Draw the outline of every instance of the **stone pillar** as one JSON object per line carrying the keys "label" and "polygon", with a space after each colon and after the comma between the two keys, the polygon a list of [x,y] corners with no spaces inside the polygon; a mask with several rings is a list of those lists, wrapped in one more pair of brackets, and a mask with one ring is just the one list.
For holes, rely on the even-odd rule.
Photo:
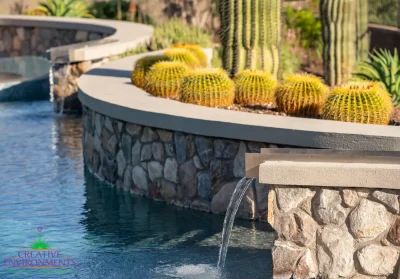
{"label": "stone pillar", "polygon": [[314,278],[351,278],[355,279],[368,278],[397,278],[399,262],[400,242],[399,190],[382,190],[351,188],[302,187],[272,186],[269,195],[268,221],[277,232],[277,236],[272,253],[273,259],[274,278],[293,278],[297,279]]}

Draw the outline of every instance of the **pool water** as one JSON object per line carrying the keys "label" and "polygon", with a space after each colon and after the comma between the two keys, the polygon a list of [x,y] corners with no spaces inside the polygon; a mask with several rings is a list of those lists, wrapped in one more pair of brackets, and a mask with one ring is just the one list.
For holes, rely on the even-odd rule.
{"label": "pool water", "polygon": [[[99,181],[84,168],[81,141],[82,125],[80,116],[61,116],[53,114],[51,103],[45,102],[0,103],[0,278],[119,278],[169,278],[210,279],[215,278],[244,279],[272,278],[271,248],[274,235],[264,224],[238,221],[234,229],[225,269],[219,275],[216,268],[223,217],[176,207],[126,193]],[[39,236],[49,245],[50,251],[58,251],[64,259],[73,259],[75,265],[67,269],[47,269],[11,268],[9,260],[17,260],[19,251],[28,251],[32,244]]]}

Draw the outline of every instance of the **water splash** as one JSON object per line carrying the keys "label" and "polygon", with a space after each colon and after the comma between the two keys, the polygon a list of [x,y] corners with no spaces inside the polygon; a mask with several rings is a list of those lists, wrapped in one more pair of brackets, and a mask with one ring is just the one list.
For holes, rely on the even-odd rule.
{"label": "water splash", "polygon": [[[64,108],[64,93],[68,88],[68,79],[70,68],[70,62],[64,63],[60,63],[54,62],[51,66],[49,71],[50,91],[50,102],[53,103],[53,111],[62,115]],[[60,87],[61,96],[57,96],[55,88],[56,86]]]}
{"label": "water splash", "polygon": [[159,274],[163,274],[164,276],[168,276],[168,278],[173,278],[196,279],[215,279],[220,278],[218,271],[212,265],[204,264],[184,264],[180,265],[166,265],[156,268],[154,271]]}
{"label": "water splash", "polygon": [[244,176],[238,183],[233,193],[225,216],[222,235],[222,241],[219,252],[218,264],[217,265],[219,271],[224,268],[228,248],[229,244],[230,237],[234,222],[235,217],[241,202],[245,194],[252,183],[255,179],[248,179]]}

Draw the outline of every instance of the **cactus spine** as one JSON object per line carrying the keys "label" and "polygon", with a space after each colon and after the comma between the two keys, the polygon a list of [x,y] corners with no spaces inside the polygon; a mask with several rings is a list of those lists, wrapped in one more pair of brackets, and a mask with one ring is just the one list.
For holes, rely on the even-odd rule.
{"label": "cactus spine", "polygon": [[184,48],[190,50],[199,60],[202,67],[207,67],[208,63],[208,57],[198,44],[192,43],[176,43],[172,45],[172,48]]}
{"label": "cactus spine", "polygon": [[153,65],[154,64],[161,61],[166,61],[171,60],[166,56],[162,55],[159,55],[155,56],[147,56],[140,59],[136,62],[134,69],[131,74],[131,80],[132,84],[138,87],[143,89],[145,85],[145,78],[146,74]]}
{"label": "cactus spine", "polygon": [[235,102],[241,104],[256,105],[260,104],[275,103],[275,90],[277,85],[277,81],[273,78],[271,74],[267,72],[256,70],[245,70],[240,72],[235,79],[236,89],[235,98]]}
{"label": "cactus spine", "polygon": [[321,114],[323,105],[328,96],[329,90],[327,86],[317,77],[309,74],[297,74],[289,76],[281,85],[279,85],[276,91],[276,95],[277,109],[289,115],[307,117],[315,117]]}
{"label": "cactus spine", "polygon": [[235,96],[235,87],[233,82],[224,70],[213,68],[203,68],[201,69],[197,69],[189,73],[185,78],[180,95],[180,101],[193,104],[211,107],[217,107],[215,106],[225,107],[233,104]]}
{"label": "cactus spine", "polygon": [[323,30],[323,41],[324,45],[323,50],[324,69],[326,82],[330,85],[339,85],[344,83],[350,78],[357,61],[366,57],[368,52],[369,45],[368,30],[368,0],[320,0],[320,11]]}
{"label": "cactus spine", "polygon": [[323,108],[323,119],[350,122],[369,124],[387,125],[390,121],[393,109],[393,105],[389,94],[381,84],[377,82],[362,81],[360,82],[353,82],[334,88],[328,98]]}
{"label": "cactus spine", "polygon": [[270,73],[277,77],[279,66],[279,48],[281,37],[281,0],[221,0],[220,8],[221,20],[221,31],[220,35],[223,49],[222,56],[223,68],[229,72],[231,76],[235,76],[240,71],[244,69],[261,69]]}
{"label": "cactus spine", "polygon": [[170,48],[172,49],[165,50],[163,54],[172,60],[175,61],[183,62],[184,63],[192,69],[201,67],[201,63],[197,57],[193,53],[193,52],[185,48]]}
{"label": "cactus spine", "polygon": [[145,90],[149,93],[155,96],[159,97],[170,98],[174,98],[178,97],[185,75],[188,73],[189,69],[183,62],[171,61],[163,61],[155,64],[151,67],[146,76],[145,83]]}

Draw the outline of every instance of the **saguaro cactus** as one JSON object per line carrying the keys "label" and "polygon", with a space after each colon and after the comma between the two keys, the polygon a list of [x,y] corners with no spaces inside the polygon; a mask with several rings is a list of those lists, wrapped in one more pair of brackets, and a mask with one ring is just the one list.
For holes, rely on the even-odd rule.
{"label": "saguaro cactus", "polygon": [[326,82],[330,85],[338,85],[344,83],[351,75],[356,62],[365,58],[368,54],[369,47],[368,24],[368,0],[320,0],[320,11],[323,30],[323,38],[324,46],[323,51],[324,69]]}
{"label": "saguaro cactus", "polygon": [[229,72],[231,76],[235,76],[238,72],[244,69],[261,69],[269,72],[276,77],[279,69],[279,46],[281,39],[281,0],[221,0],[220,6],[221,24],[221,39],[223,50],[222,54],[223,66],[225,70]]}

